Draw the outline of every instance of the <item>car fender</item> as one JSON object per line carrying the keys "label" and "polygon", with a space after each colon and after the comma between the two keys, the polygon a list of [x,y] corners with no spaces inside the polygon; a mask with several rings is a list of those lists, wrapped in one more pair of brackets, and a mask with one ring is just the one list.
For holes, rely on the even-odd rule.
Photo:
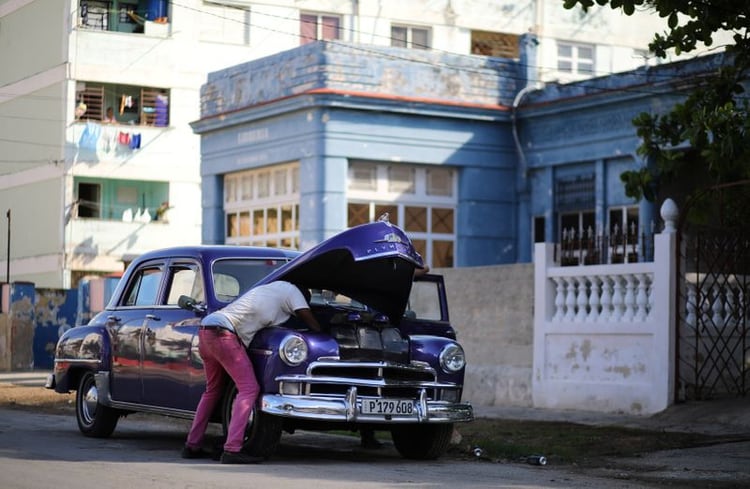
{"label": "car fender", "polygon": [[[255,336],[248,351],[252,360],[256,376],[261,386],[261,391],[265,393],[275,392],[278,384],[275,378],[280,375],[292,375],[296,374],[303,375],[311,362],[321,357],[338,357],[338,346],[335,340],[325,333],[314,332],[309,330],[298,330],[281,326],[263,328]],[[288,335],[295,335],[304,339],[308,346],[308,360],[295,367],[289,366],[284,363],[279,354],[279,346]]]}
{"label": "car fender", "polygon": [[72,328],[66,331],[59,339],[56,346],[54,371],[55,381],[55,391],[64,393],[76,388],[81,374],[86,371],[109,371],[111,364],[111,342],[109,334],[105,326],[92,326],[86,325]]}
{"label": "car fender", "polygon": [[446,347],[450,345],[459,343],[449,338],[438,337],[425,335],[409,335],[411,361],[427,363],[437,372],[437,376],[440,381],[454,383],[459,386],[463,385],[465,373],[465,367],[459,371],[453,374],[445,372],[439,364],[439,353]]}

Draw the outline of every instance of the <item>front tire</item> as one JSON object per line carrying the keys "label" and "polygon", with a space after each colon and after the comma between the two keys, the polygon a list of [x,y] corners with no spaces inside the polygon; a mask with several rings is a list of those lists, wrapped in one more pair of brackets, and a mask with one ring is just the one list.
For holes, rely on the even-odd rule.
{"label": "front tire", "polygon": [[[283,426],[283,422],[281,418],[261,412],[256,402],[251,412],[245,432],[245,438],[243,444],[243,452],[247,453],[253,456],[267,458],[271,456],[277,449],[280,442]],[[225,440],[228,433],[228,428],[231,417],[233,404],[238,391],[235,385],[231,384],[228,389],[222,412],[222,423]]]}
{"label": "front tire", "polygon": [[438,425],[414,425],[400,426],[392,429],[391,433],[395,448],[404,458],[416,460],[433,460],[438,458],[444,454],[447,449],[450,442],[453,430],[453,424],[440,424]]}
{"label": "front tire", "polygon": [[81,378],[76,395],[76,416],[79,429],[83,435],[90,437],[103,438],[109,437],[114,430],[119,419],[119,414],[117,410],[101,404],[99,398],[99,394],[96,386],[94,372],[86,372]]}

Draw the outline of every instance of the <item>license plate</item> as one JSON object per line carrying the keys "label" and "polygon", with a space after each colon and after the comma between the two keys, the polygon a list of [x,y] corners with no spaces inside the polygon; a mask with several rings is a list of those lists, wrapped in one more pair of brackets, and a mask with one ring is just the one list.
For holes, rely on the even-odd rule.
{"label": "license plate", "polygon": [[389,415],[410,416],[415,414],[415,410],[414,401],[410,400],[403,400],[365,399],[362,400],[361,409],[362,414],[376,414]]}

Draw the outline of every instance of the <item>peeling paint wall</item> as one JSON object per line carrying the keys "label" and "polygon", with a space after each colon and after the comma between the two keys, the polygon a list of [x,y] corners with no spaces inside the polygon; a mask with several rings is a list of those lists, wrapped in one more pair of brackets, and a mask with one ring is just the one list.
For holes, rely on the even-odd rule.
{"label": "peeling paint wall", "polygon": [[635,415],[649,415],[664,410],[674,402],[675,303],[674,298],[675,265],[674,234],[655,235],[655,258],[651,263],[565,267],[559,267],[553,262],[551,244],[539,244],[535,251],[535,301],[532,392],[534,407],[558,409],[575,409]]}
{"label": "peeling paint wall", "polygon": [[8,303],[0,317],[0,371],[24,371],[36,369],[53,369],[54,349],[59,336],[68,328],[72,326],[76,316],[77,290],[37,289],[30,283],[11,283]]}
{"label": "peeling paint wall", "polygon": [[54,352],[57,341],[64,332],[75,325],[77,302],[77,290],[51,289],[37,289],[37,293],[34,314],[34,339],[33,343],[34,367],[40,369],[52,369],[54,364]]}
{"label": "peeling paint wall", "polygon": [[30,370],[34,368],[33,346],[34,328],[33,320],[34,312],[33,308],[35,293],[33,284],[27,283],[11,283],[9,293],[9,304],[5,314],[7,323],[5,341],[8,348],[8,368],[12,371],[19,371]]}

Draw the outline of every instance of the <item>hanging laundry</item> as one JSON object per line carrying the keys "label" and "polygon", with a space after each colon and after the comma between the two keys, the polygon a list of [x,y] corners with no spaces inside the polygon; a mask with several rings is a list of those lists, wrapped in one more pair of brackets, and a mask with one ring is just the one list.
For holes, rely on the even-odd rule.
{"label": "hanging laundry", "polygon": [[117,141],[117,136],[118,134],[115,128],[107,126],[104,126],[102,130],[101,135],[102,148],[104,152],[108,153],[113,151],[116,149]]}
{"label": "hanging laundry", "polygon": [[87,122],[80,137],[79,142],[79,147],[92,150],[96,150],[101,131],[101,128],[99,124],[92,122]]}
{"label": "hanging laundry", "polygon": [[141,135],[140,133],[136,133],[131,136],[129,145],[130,149],[139,149],[141,144]]}
{"label": "hanging laundry", "polygon": [[164,94],[160,94],[156,96],[155,107],[155,116],[154,125],[156,126],[163,127],[168,125],[168,96]]}
{"label": "hanging laundry", "polygon": [[118,140],[121,145],[128,146],[130,145],[130,133],[120,132],[118,138]]}
{"label": "hanging laundry", "polygon": [[133,101],[132,96],[127,95],[123,94],[121,97],[120,107],[119,112],[121,116],[122,115],[127,107],[129,109],[133,107]]}

